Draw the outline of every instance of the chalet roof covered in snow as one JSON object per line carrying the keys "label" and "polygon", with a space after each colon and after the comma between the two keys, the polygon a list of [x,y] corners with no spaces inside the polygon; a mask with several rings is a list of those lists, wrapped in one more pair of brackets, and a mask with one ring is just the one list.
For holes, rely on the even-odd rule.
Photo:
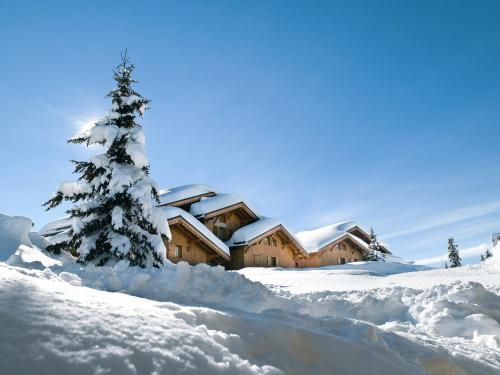
{"label": "chalet roof covered in snow", "polygon": [[240,246],[245,246],[251,244],[253,240],[257,239],[260,236],[279,227],[295,244],[300,251],[307,255],[302,245],[293,234],[290,233],[282,223],[275,219],[266,217],[260,217],[257,221],[243,227],[234,232],[230,239],[226,243],[229,247]]}
{"label": "chalet roof covered in snow", "polygon": [[241,204],[245,205],[247,209],[253,213],[256,218],[258,216],[253,209],[249,205],[245,200],[238,195],[234,194],[219,194],[213,197],[204,197],[198,202],[191,205],[190,212],[193,216],[198,217],[203,217],[208,214],[223,209],[233,206]]}
{"label": "chalet roof covered in snow", "polygon": [[214,188],[208,185],[200,184],[189,184],[160,190],[159,193],[161,205],[165,205],[184,200],[196,197],[209,196],[214,195],[217,193]]}
{"label": "chalet roof covered in snow", "polygon": [[218,248],[223,251],[226,256],[230,256],[230,252],[228,246],[217,237],[203,224],[188,212],[180,208],[171,206],[162,206],[161,209],[165,212],[167,216],[167,220],[173,219],[177,217],[181,217],[183,219],[191,225],[207,239],[211,242]]}
{"label": "chalet roof covered in snow", "polygon": [[[347,221],[329,225],[316,229],[308,231],[304,231],[296,233],[296,237],[300,240],[304,247],[309,253],[317,251],[321,249],[325,246],[339,239],[347,234],[349,230],[359,226],[355,223],[351,221]],[[367,246],[366,242],[351,234],[350,237],[356,237],[355,241],[363,244],[363,246]]]}

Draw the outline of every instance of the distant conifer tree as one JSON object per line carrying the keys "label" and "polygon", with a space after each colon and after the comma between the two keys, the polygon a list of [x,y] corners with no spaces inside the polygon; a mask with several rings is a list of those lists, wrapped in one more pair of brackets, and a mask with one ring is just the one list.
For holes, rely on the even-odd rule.
{"label": "distant conifer tree", "polygon": [[480,260],[482,263],[485,259],[483,255],[481,253]]}
{"label": "distant conifer tree", "polygon": [[492,257],[493,254],[492,253],[490,250],[491,249],[487,249],[485,253],[485,255],[484,259],[488,259],[488,258]]}
{"label": "distant conifer tree", "polygon": [[377,261],[381,260],[379,256],[380,246],[378,242],[376,233],[372,227],[370,227],[370,242],[368,251],[365,252],[363,256],[365,261]]}
{"label": "distant conifer tree", "polygon": [[150,102],[131,88],[136,81],[130,78],[135,65],[130,64],[125,52],[121,63],[114,72],[115,87],[107,96],[111,99],[112,107],[103,119],[67,142],[74,143],[83,143],[88,146],[98,144],[106,147],[106,153],[91,158],[87,161],[74,161],[75,172],[81,174],[76,182],[66,182],[61,185],[55,195],[43,205],[50,209],[57,206],[64,200],[76,203],[68,212],[72,219],[72,226],[68,240],[48,246],[48,251],[58,253],[63,250],[73,253],[81,263],[91,262],[100,265],[125,259],[129,260],[131,265],[160,267],[166,257],[166,251],[162,237],[170,237],[169,227],[162,210],[156,207],[159,202],[156,184],[149,178],[149,162],[144,147],[145,139],[142,127],[136,121],[136,115],[142,117]]}
{"label": "distant conifer tree", "polygon": [[448,258],[450,262],[450,268],[460,267],[461,265],[461,260],[458,249],[458,245],[455,244],[454,239],[453,237],[450,237],[448,241]]}

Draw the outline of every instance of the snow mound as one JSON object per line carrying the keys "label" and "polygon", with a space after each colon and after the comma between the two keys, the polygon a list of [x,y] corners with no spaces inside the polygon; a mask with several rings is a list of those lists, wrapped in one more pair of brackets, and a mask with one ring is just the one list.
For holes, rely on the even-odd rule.
{"label": "snow mound", "polygon": [[[78,281],[63,273],[57,278],[49,271],[22,270],[0,265],[0,306],[2,369],[7,373],[108,373],[131,374],[149,373],[162,374],[182,373],[191,374],[345,374],[463,374],[447,351],[414,343],[391,332],[385,332],[369,324],[343,318],[315,319],[280,311],[257,314],[184,306],[170,302],[160,303],[118,293],[111,293],[78,287]],[[479,364],[477,373],[486,369]]]}
{"label": "snow mound", "polygon": [[18,216],[9,217],[11,216],[1,215],[0,218],[0,261],[5,261],[15,252],[20,245],[32,246],[31,242],[29,238],[29,233],[33,225],[32,221],[29,218]]}

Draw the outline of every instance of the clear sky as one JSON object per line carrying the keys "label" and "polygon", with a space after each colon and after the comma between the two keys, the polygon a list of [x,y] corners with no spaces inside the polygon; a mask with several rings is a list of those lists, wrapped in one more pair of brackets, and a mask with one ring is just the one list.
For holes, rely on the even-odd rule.
{"label": "clear sky", "polygon": [[[136,66],[137,90],[153,101],[143,121],[153,178],[163,187],[192,183],[208,183],[222,192],[240,193],[263,215],[280,218],[294,233],[343,220],[354,220],[368,228],[372,225],[397,255],[413,259],[439,257],[446,252],[447,238],[454,235],[462,251],[491,242],[491,234],[500,230],[500,1],[34,1],[1,1],[0,110],[0,213],[30,216],[38,227],[65,214],[63,209],[45,212],[40,205],[50,197],[60,182],[74,179],[69,159],[85,159],[100,150],[65,143],[81,125],[98,118],[111,106],[105,95],[113,86],[111,69],[119,63],[120,51],[126,48]],[[478,250],[471,249],[472,261],[478,261]]]}

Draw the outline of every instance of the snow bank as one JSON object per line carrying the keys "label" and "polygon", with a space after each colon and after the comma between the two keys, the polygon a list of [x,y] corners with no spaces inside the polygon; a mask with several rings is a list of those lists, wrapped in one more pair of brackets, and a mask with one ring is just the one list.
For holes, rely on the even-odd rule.
{"label": "snow bank", "polygon": [[161,204],[169,204],[178,201],[202,195],[209,194],[216,194],[215,189],[210,186],[201,184],[190,184],[171,188],[163,189],[159,191],[160,200]]}
{"label": "snow bank", "polygon": [[11,216],[1,215],[0,218],[0,261],[5,261],[15,252],[20,245],[32,246],[31,242],[28,235],[33,225],[32,221],[29,218],[18,216],[9,217]]}
{"label": "snow bank", "polygon": [[[205,308],[184,306],[173,303],[159,303],[117,293],[111,293],[78,287],[78,282],[65,274],[60,274],[58,279],[50,270],[41,271],[16,269],[0,265],[0,321],[2,368],[6,373],[109,373],[131,374],[144,373],[167,374],[175,373],[232,374],[411,374],[462,374],[461,370],[446,351],[414,343],[400,336],[361,322],[340,318],[318,319],[312,318],[304,319],[300,315],[279,311],[255,314],[232,311],[225,312]],[[476,369],[485,370],[479,363]]]}
{"label": "snow bank", "polygon": [[[0,263],[0,348],[3,355],[2,369],[9,373],[89,372],[140,373],[238,373],[337,374],[496,374],[500,369],[500,281],[498,277],[499,247],[493,250],[494,256],[483,264],[448,270],[417,271],[427,267],[398,263],[364,262],[306,270],[262,269],[256,268],[233,272],[202,264],[193,267],[181,261],[176,266],[168,261],[162,269],[130,267],[124,260],[111,267],[82,266],[67,254],[51,257],[36,247],[20,244],[7,263]],[[13,225],[1,232],[5,238],[24,237],[18,226]],[[455,277],[465,280],[467,274],[475,278],[475,282],[453,281]],[[434,285],[426,287],[424,281],[433,278]],[[487,285],[483,280],[497,280],[495,285]],[[0,236],[0,244],[9,243]],[[251,281],[245,275],[264,282]],[[309,288],[308,292],[300,293],[301,288]]]}

